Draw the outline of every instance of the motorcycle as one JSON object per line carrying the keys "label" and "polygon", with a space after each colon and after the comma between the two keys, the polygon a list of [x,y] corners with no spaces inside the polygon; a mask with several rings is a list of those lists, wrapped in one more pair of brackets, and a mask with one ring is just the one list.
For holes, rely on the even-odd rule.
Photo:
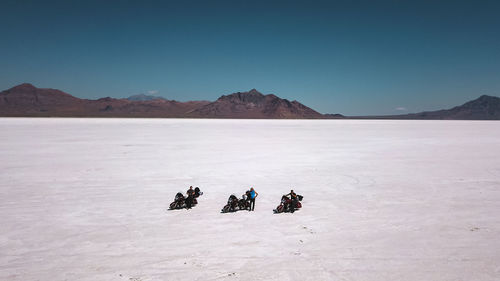
{"label": "motorcycle", "polygon": [[238,200],[238,206],[240,210],[250,210],[250,201],[248,199],[247,195],[242,195],[242,198]]}
{"label": "motorcycle", "polygon": [[283,195],[281,199],[280,205],[275,209],[272,211],[275,213],[291,212],[292,213],[297,210],[301,208],[302,206],[301,202],[303,198],[303,196],[299,195],[297,195],[297,200],[292,200],[290,195]]}
{"label": "motorcycle", "polygon": [[231,195],[228,199],[227,204],[222,208],[221,213],[234,212],[235,212],[237,207],[239,207],[239,201],[235,195]]}
{"label": "motorcycle", "polygon": [[186,207],[186,203],[185,202],[186,198],[184,196],[181,192],[178,192],[175,197],[174,202],[172,202],[169,206],[169,210],[182,209]]}

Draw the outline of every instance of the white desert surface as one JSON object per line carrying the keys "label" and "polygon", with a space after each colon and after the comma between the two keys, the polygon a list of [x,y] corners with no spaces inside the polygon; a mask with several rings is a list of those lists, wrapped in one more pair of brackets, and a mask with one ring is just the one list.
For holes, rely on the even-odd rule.
{"label": "white desert surface", "polygon": [[[264,120],[113,119],[0,118],[0,280],[112,280],[135,281],[164,280],[352,280],[358,281],[419,280],[500,280],[500,122],[489,121]],[[258,193],[255,212],[219,213],[230,194],[240,195],[252,185]],[[185,192],[190,185],[199,186],[204,193],[196,207],[190,210],[166,211],[178,190]],[[272,214],[282,195],[292,188],[304,197],[302,209],[292,214]]]}

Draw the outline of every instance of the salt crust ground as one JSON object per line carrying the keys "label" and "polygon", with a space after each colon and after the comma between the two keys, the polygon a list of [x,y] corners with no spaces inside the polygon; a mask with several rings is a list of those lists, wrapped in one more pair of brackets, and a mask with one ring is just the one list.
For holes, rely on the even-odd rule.
{"label": "salt crust ground", "polygon": [[[136,119],[16,119],[2,118],[0,124],[0,280],[336,280],[500,280],[500,122],[460,121],[362,121],[347,120],[291,121]],[[240,194],[253,185],[259,193],[255,212],[218,213],[231,193]],[[200,186],[205,193],[200,199],[200,205],[191,210],[165,211],[177,191],[185,191],[189,185]],[[305,197],[303,210],[292,214],[273,215],[272,210],[291,186]]]}

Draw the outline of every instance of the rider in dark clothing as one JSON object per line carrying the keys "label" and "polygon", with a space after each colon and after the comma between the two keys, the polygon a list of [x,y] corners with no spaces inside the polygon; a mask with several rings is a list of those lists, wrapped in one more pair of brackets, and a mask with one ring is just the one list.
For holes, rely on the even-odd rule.
{"label": "rider in dark clothing", "polygon": [[187,197],[185,203],[186,201],[186,208],[189,209],[192,207],[195,191],[194,191],[192,186],[190,186],[186,193],[187,193]]}
{"label": "rider in dark clothing", "polygon": [[292,190],[291,190],[289,194],[286,195],[289,196],[290,196],[291,201],[290,208],[290,212],[293,214],[298,204],[298,197],[296,193]]}
{"label": "rider in dark clothing", "polygon": [[189,195],[194,196],[195,192],[192,186],[190,186],[186,193],[187,193],[188,197]]}

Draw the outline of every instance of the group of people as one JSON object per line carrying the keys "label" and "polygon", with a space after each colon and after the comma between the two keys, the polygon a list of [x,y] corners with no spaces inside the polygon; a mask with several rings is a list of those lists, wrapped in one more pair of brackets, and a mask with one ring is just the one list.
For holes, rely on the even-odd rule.
{"label": "group of people", "polygon": [[243,194],[241,199],[238,199],[234,194],[229,196],[227,204],[222,208],[221,212],[225,213],[228,212],[233,212],[239,209],[239,210],[243,210],[254,211],[255,207],[255,200],[258,195],[258,194],[254,189],[253,187],[252,187]]}
{"label": "group of people", "polygon": [[[253,187],[252,187],[243,194],[241,199],[238,199],[235,195],[231,195],[228,199],[227,205],[220,211],[224,213],[229,212],[233,212],[237,210],[242,210],[255,211],[255,202],[258,194]],[[181,209],[183,208],[190,209],[197,204],[197,198],[203,194],[198,187],[194,188],[191,185],[186,192],[186,197],[180,192],[176,194],[174,201],[170,205],[170,209]],[[302,207],[301,203],[303,196],[296,194],[292,189],[290,193],[283,195],[279,206],[273,210],[276,213],[289,212],[293,213],[298,209]]]}
{"label": "group of people", "polygon": [[303,196],[297,194],[292,190],[291,189],[290,193],[283,195],[281,201],[280,205],[274,210],[275,213],[288,212],[294,213],[297,209],[301,208],[302,206],[300,202],[303,198]]}
{"label": "group of people", "polygon": [[186,192],[186,196],[185,196],[180,192],[177,193],[174,200],[175,201],[170,204],[170,209],[181,209],[183,208],[190,209],[197,204],[197,198],[204,193],[199,189],[199,187],[193,188],[191,185],[188,190]]}

